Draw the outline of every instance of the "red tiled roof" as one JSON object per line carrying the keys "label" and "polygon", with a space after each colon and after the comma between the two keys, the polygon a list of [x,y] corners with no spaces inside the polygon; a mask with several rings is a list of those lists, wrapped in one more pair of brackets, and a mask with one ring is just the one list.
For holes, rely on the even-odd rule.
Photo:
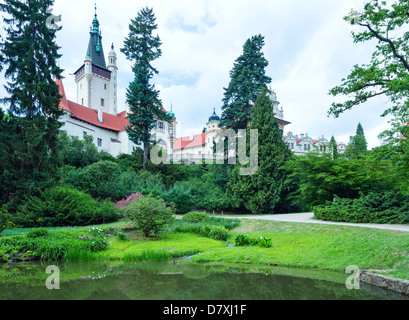
{"label": "red tiled roof", "polygon": [[199,135],[195,135],[192,141],[191,137],[185,137],[177,139],[175,143],[174,144],[174,150],[179,150],[187,148],[202,146],[206,144],[206,133],[204,133]]}
{"label": "red tiled roof", "polygon": [[[98,117],[98,112],[94,109],[86,107],[71,101],[67,99],[64,88],[63,83],[61,79],[57,79],[56,82],[59,87],[59,94],[63,97],[61,102],[60,107],[64,110],[71,113],[74,117],[80,120],[104,129],[120,132],[125,131],[129,124],[127,117],[127,113],[125,110],[117,115],[113,115],[108,113],[103,113],[103,123],[99,122]],[[164,108],[161,109],[165,112],[167,111]]]}
{"label": "red tiled roof", "polygon": [[129,127],[129,122],[126,118],[122,118],[108,113],[103,113],[103,123],[99,122],[98,117],[98,112],[94,109],[83,106],[68,100],[69,110],[72,115],[80,120],[84,121],[88,123],[104,129],[112,130],[117,132],[121,132],[125,130],[128,125]]}
{"label": "red tiled roof", "polygon": [[63,83],[61,79],[57,79],[56,82],[59,86],[59,94],[63,97],[59,106],[64,110],[70,113],[74,117],[80,120],[104,129],[120,132],[124,131],[129,124],[125,111],[116,116],[108,113],[103,113],[103,123],[99,122],[98,117],[98,112],[94,109],[83,106],[71,101],[67,99],[64,88]]}

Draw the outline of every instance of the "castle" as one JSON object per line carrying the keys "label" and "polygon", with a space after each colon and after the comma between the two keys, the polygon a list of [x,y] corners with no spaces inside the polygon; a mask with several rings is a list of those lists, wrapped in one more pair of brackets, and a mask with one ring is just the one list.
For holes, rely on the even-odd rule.
{"label": "castle", "polygon": [[[99,20],[96,13],[90,29],[90,37],[83,65],[74,72],[77,91],[77,97],[75,102],[67,99],[62,79],[56,79],[62,98],[60,106],[65,111],[62,120],[63,126],[61,130],[66,131],[68,135],[82,138],[89,135],[93,137],[96,146],[100,152],[104,151],[116,157],[121,154],[131,154],[136,147],[140,147],[129,140],[126,128],[130,125],[127,117],[129,106],[125,106],[126,110],[118,114],[118,75],[117,56],[113,43],[108,54],[108,64],[106,63]],[[156,142],[171,155],[176,138],[176,116],[171,112],[167,112],[173,119],[170,123],[158,121],[151,133]]]}
{"label": "castle", "polygon": [[[65,111],[61,121],[63,125],[62,130],[66,131],[68,135],[83,138],[91,135],[99,152],[104,151],[116,157],[121,154],[131,154],[137,146],[142,149],[142,145],[135,145],[129,138],[126,130],[129,125],[127,115],[130,111],[129,105],[125,105],[125,111],[118,113],[118,75],[117,56],[113,43],[108,54],[108,65],[105,58],[100,25],[96,12],[90,28],[90,36],[84,62],[74,73],[77,90],[77,97],[75,102],[67,99],[62,79],[56,79],[62,98],[60,106]],[[199,163],[204,160],[223,160],[224,155],[215,154],[213,148],[218,136],[225,129],[220,127],[220,118],[215,112],[210,116],[203,134],[184,137],[177,139],[176,134],[177,120],[175,114],[171,111],[167,113],[172,117],[172,122],[157,121],[151,133],[153,138],[167,153],[170,159],[177,163]],[[283,138],[290,150],[298,155],[303,155],[312,150],[317,150],[322,153],[327,151],[330,142],[322,136],[318,139],[313,139],[307,135],[294,135],[291,131]],[[276,94],[270,87],[270,98],[274,107],[274,113],[280,127],[284,131],[289,122],[284,119],[284,113]],[[346,144],[340,144],[337,150],[341,153],[345,152]]]}

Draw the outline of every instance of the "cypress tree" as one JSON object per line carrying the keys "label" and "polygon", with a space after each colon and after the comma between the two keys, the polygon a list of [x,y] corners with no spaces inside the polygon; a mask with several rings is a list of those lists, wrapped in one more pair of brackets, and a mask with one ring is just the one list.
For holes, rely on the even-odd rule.
{"label": "cypress tree", "polygon": [[159,91],[155,89],[155,85],[150,83],[151,79],[160,72],[152,66],[152,62],[159,58],[163,54],[160,48],[161,44],[160,36],[154,36],[153,33],[157,28],[156,19],[152,9],[148,8],[144,8],[139,12],[137,17],[130,22],[129,29],[129,34],[124,42],[124,46],[120,51],[126,55],[127,59],[134,62],[132,70],[134,74],[134,79],[130,84],[126,92],[127,101],[130,106],[130,112],[128,115],[130,125],[127,130],[130,140],[137,145],[143,144],[144,153],[143,162],[143,169],[146,170],[148,158],[149,146],[151,142],[151,131],[154,127],[155,122],[159,120],[167,121],[171,121],[171,117],[163,110],[161,102],[159,98]]}
{"label": "cypress tree", "polygon": [[256,101],[251,124],[248,130],[258,130],[259,140],[259,148],[258,152],[259,164],[258,170],[255,174],[247,176],[241,176],[240,173],[241,164],[237,164],[229,176],[229,181],[227,187],[227,193],[232,200],[233,206],[237,208],[244,208],[255,214],[265,214],[273,212],[284,198],[286,187],[286,172],[284,168],[285,163],[293,156],[283,139],[283,132],[280,128],[274,113],[274,107],[269,95],[268,89],[264,87]]}
{"label": "cypress tree", "polygon": [[[0,119],[1,123],[2,144],[11,154],[2,152],[0,162],[0,175],[2,179],[1,183],[6,183],[6,198],[10,200],[15,195],[28,195],[49,182],[46,181],[57,177],[57,150],[58,132],[62,125],[59,120],[63,113],[59,106],[61,98],[55,79],[61,76],[62,70],[57,66],[57,61],[61,56],[58,52],[59,48],[55,42],[56,30],[48,28],[49,15],[48,10],[53,4],[54,0],[6,0],[0,5],[0,9],[4,14],[3,20],[5,27],[5,39],[0,42],[1,56],[0,63],[5,69],[5,77],[8,81],[5,87],[8,96],[0,100],[8,109],[8,118]],[[13,183],[3,181],[8,177],[13,177]]]}
{"label": "cypress tree", "polygon": [[243,47],[243,54],[235,61],[234,66],[230,74],[231,80],[228,87],[224,89],[225,91],[223,100],[221,126],[233,129],[246,129],[251,120],[253,108],[252,102],[256,100],[263,86],[271,83],[271,79],[266,74],[266,70],[268,63],[263,54],[262,49],[265,43],[263,35],[256,35],[246,41]]}

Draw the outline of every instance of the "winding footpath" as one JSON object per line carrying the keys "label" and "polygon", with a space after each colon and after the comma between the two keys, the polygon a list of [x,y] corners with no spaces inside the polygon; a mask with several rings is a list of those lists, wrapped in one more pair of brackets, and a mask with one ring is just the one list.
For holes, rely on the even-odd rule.
{"label": "winding footpath", "polygon": [[409,225],[392,225],[370,224],[344,223],[332,222],[322,221],[314,219],[314,213],[302,213],[300,214],[287,214],[271,215],[267,215],[259,216],[261,215],[249,216],[223,216],[221,217],[243,219],[260,220],[285,222],[304,223],[316,224],[337,225],[350,226],[390,230],[409,232]]}

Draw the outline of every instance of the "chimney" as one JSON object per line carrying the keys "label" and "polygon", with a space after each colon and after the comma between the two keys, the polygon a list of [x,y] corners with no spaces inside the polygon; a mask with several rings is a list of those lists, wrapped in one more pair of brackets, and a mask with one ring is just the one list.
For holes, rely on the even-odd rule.
{"label": "chimney", "polygon": [[103,111],[104,110],[100,109],[98,111],[98,121],[101,123],[103,123]]}

